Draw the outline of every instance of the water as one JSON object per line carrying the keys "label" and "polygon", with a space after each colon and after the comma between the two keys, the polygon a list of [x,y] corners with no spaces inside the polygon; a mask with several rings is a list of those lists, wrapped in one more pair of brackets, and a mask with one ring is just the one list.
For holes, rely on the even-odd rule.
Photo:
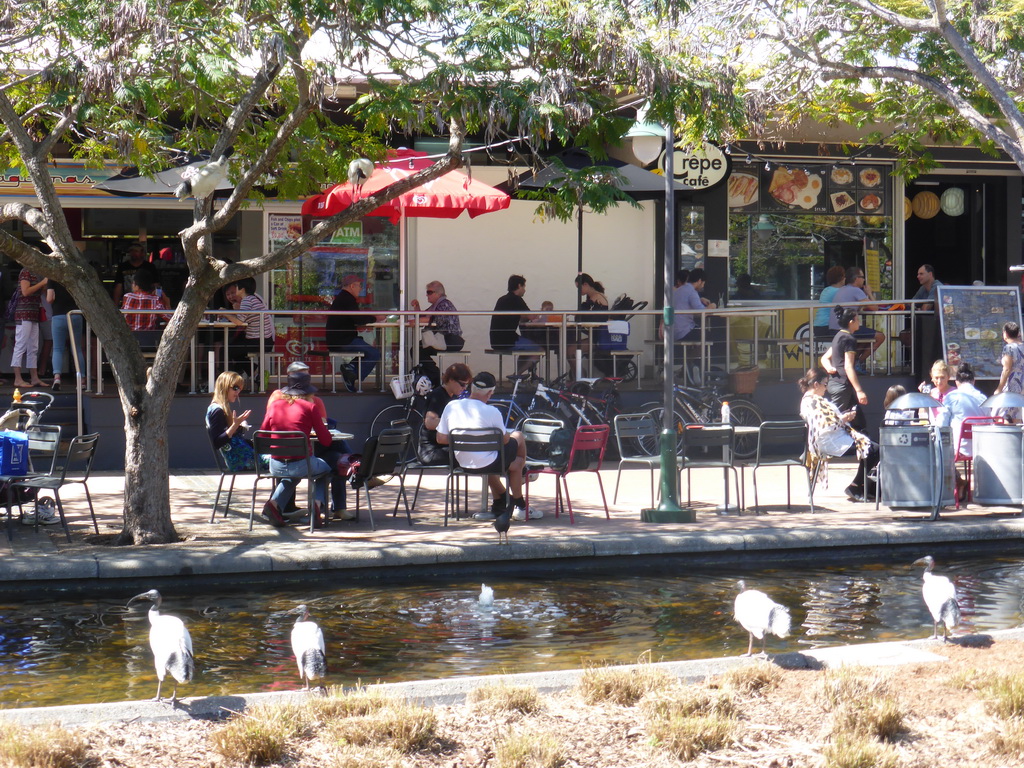
{"label": "water", "polygon": [[[288,636],[296,616],[287,612],[303,601],[326,633],[330,684],[344,684],[576,668],[589,663],[632,663],[648,651],[654,661],[735,655],[746,651],[747,637],[731,618],[737,578],[791,608],[795,633],[788,640],[769,639],[769,652],[879,640],[908,639],[931,635],[931,622],[920,596],[921,572],[902,561],[894,564],[765,571],[714,570],[661,577],[580,574],[561,577],[486,579],[495,592],[492,606],[482,605],[480,579],[344,584],[340,575],[333,589],[321,584],[272,592],[265,585],[250,590],[188,595],[181,590],[165,590],[163,611],[183,617],[190,630],[196,653],[196,677],[179,695],[210,695],[300,687]],[[34,706],[151,698],[157,685],[148,643],[148,602],[124,607],[131,594],[119,598],[0,602],[0,706]],[[957,582],[964,622],[959,632],[1009,628],[1021,625],[1024,562],[990,557],[937,565]]]}

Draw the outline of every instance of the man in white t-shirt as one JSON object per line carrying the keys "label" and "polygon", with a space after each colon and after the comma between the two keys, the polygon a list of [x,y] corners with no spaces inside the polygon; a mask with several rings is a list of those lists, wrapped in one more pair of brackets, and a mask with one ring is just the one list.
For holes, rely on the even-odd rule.
{"label": "man in white t-shirt", "polygon": [[496,428],[503,432],[504,449],[501,456],[496,452],[473,452],[455,451],[455,458],[460,466],[482,473],[490,469],[495,474],[488,474],[488,483],[494,500],[490,511],[474,514],[474,520],[492,521],[507,508],[508,498],[498,473],[507,468],[512,501],[514,506],[513,519],[520,521],[543,518],[543,512],[531,508],[527,510],[522,490],[526,451],[525,440],[520,432],[506,433],[503,417],[498,409],[487,403],[496,388],[496,378],[489,372],[479,372],[470,385],[468,398],[450,400],[441,415],[436,434],[438,444],[449,445],[449,436],[453,430]]}

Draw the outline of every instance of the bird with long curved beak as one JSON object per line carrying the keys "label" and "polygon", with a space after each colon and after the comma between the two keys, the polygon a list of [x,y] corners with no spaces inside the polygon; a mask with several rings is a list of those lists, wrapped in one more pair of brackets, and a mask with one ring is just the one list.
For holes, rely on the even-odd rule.
{"label": "bird with long curved beak", "polygon": [[791,624],[789,609],[771,600],[764,592],[747,588],[744,581],[738,581],[737,586],[739,592],[734,602],[734,617],[749,634],[748,650],[746,656],[752,656],[754,638],[762,640],[761,655],[766,655],[767,634],[773,634],[783,639],[789,635]]}
{"label": "bird with long curved beak", "polygon": [[361,195],[361,191],[363,186],[373,173],[374,169],[374,163],[366,158],[359,158],[350,162],[348,169],[348,180],[353,186],[356,192]]}
{"label": "bird with long curved beak", "polygon": [[191,637],[182,620],[175,616],[161,613],[159,609],[163,600],[159,592],[154,589],[131,598],[127,604],[142,600],[154,602],[148,613],[150,625],[149,643],[154,656],[154,662],[158,680],[158,689],[153,701],[161,701],[161,686],[168,671],[176,682],[170,701],[172,705],[177,701],[176,693],[177,685],[191,682],[194,672],[194,661]]}
{"label": "bird with long curved beak", "polygon": [[943,625],[943,641],[947,641],[949,633],[960,623],[961,616],[954,585],[948,577],[933,574],[934,560],[931,556],[925,556],[915,561],[912,565],[922,565],[926,567],[922,577],[923,582],[922,591],[923,599],[933,619],[933,639],[937,639],[939,623]]}
{"label": "bird with long curved beak", "polygon": [[[291,644],[300,676],[304,683],[304,690],[309,690],[311,680],[324,678],[327,671],[324,636],[319,626],[313,621],[309,620],[309,611],[307,605],[303,604],[290,611],[298,616],[291,633]],[[319,688],[322,693],[326,693],[326,688],[321,681]]]}

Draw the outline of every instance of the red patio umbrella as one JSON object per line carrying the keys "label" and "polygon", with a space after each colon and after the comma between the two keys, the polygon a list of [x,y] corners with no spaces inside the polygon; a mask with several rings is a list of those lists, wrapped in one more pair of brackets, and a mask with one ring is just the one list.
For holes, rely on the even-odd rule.
{"label": "red patio umbrella", "polygon": [[[387,217],[395,224],[403,217],[457,218],[465,210],[471,217],[508,208],[511,200],[509,195],[472,178],[460,171],[455,170],[406,192],[372,211],[367,215]],[[380,191],[390,185],[432,164],[433,160],[427,160],[425,153],[399,148],[385,163],[378,165],[360,190],[348,182],[337,184],[320,194],[306,200],[302,208],[303,215],[321,218],[336,214],[363,198]]]}

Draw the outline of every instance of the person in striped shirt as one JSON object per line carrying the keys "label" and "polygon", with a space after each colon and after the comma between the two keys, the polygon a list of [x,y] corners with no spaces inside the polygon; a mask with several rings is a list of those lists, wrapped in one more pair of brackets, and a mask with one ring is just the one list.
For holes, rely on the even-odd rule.
{"label": "person in striped shirt", "polygon": [[[232,367],[238,370],[245,370],[249,361],[248,354],[259,354],[261,335],[264,340],[264,351],[272,351],[274,346],[275,332],[272,316],[265,313],[268,308],[264,300],[256,291],[256,280],[252,276],[236,281],[234,285],[238,300],[238,314],[227,316],[230,321],[240,328],[245,327],[244,337],[240,334],[231,344],[229,359]],[[259,370],[258,360],[255,370]]]}

